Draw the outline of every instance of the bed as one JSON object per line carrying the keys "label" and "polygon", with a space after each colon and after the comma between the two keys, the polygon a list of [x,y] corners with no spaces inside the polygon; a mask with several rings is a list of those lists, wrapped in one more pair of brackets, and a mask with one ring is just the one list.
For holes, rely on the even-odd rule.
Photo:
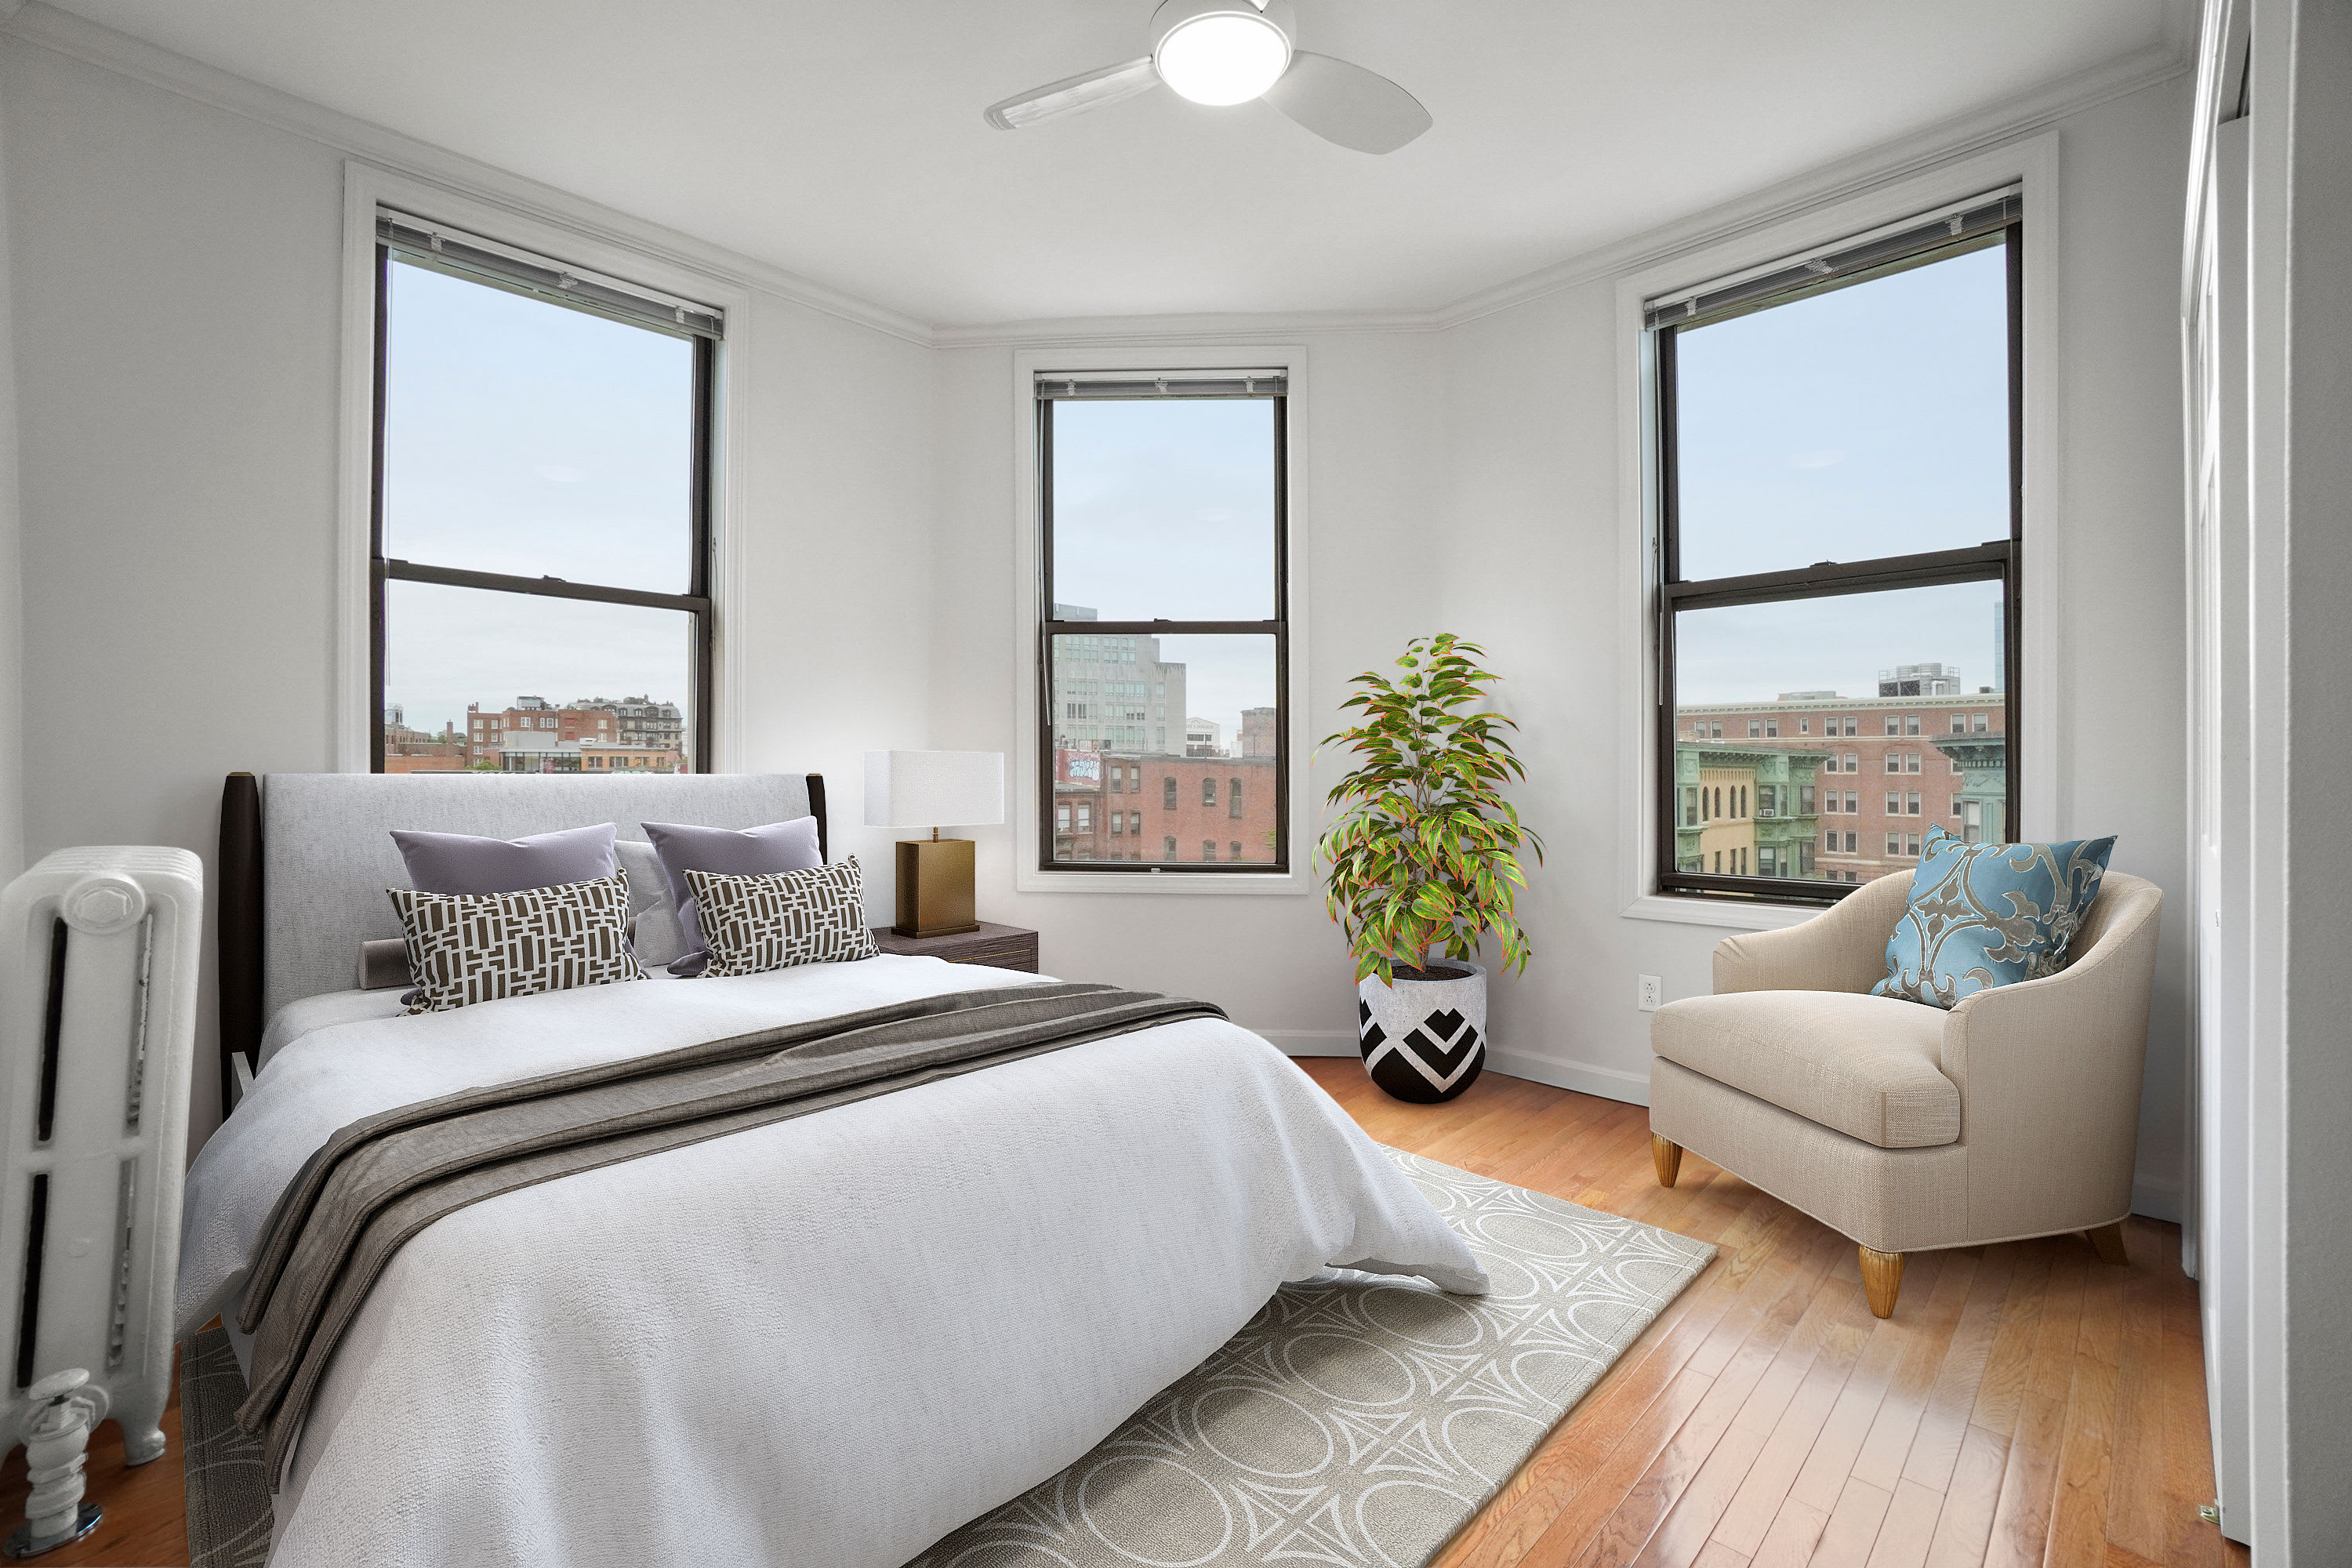
{"label": "bed", "polygon": [[[1056,1473],[1240,1329],[1281,1282],[1343,1265],[1423,1275],[1453,1290],[1484,1288],[1469,1249],[1346,1115],[1266,1042],[1217,1016],[1196,1016],[1124,1033],[505,1192],[436,1220],[394,1252],[328,1361],[279,1477],[273,1563],[648,1563],[729,1561],[892,1568],[963,1522]],[[399,932],[383,889],[405,883],[390,827],[509,836],[610,820],[624,841],[643,840],[642,819],[747,827],[825,809],[821,778],[781,774],[590,779],[421,775],[233,777],[223,813],[223,1081],[249,1087],[189,1172],[178,1313],[182,1335],[236,1308],[271,1208],[320,1146],[355,1121],[475,1086],[511,1083],[950,993],[1038,985],[1045,977],[896,955],[719,979],[651,979],[404,1016],[392,994],[353,989],[357,945]]]}

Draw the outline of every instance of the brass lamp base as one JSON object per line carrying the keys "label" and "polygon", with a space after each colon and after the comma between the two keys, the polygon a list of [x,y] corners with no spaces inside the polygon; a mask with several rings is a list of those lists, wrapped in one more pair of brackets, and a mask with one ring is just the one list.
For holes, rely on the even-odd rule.
{"label": "brass lamp base", "polygon": [[924,938],[978,931],[975,910],[974,841],[968,839],[899,840],[897,845],[897,920],[892,931],[903,937]]}

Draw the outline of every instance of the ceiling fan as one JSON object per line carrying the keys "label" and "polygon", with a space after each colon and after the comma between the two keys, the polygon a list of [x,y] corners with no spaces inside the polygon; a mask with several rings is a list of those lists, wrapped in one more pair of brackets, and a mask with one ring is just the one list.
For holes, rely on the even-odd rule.
{"label": "ceiling fan", "polygon": [[1297,26],[1292,0],[1163,0],[1150,20],[1150,52],[1144,57],[1066,78],[999,102],[984,111],[989,124],[1008,132],[1118,101],[1165,84],[1181,96],[1205,106],[1227,106],[1261,99],[1324,139],[1357,151],[1381,155],[1402,147],[1430,129],[1433,118],[1412,94],[1393,81],[1360,66],[1296,47]]}

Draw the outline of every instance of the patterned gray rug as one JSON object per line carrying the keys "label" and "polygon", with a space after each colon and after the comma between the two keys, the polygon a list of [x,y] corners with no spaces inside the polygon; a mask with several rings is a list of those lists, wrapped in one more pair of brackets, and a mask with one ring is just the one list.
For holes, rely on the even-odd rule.
{"label": "patterned gray rug", "polygon": [[261,1568],[270,1551],[274,1517],[258,1443],[235,1426],[235,1412],[247,1397],[247,1385],[225,1331],[216,1327],[200,1331],[182,1353],[180,1371],[186,1529],[193,1568]]}
{"label": "patterned gray rug", "polygon": [[[1714,1247],[1394,1150],[1386,1151],[1476,1252],[1494,1286],[1486,1298],[1452,1297],[1422,1281],[1336,1270],[1284,1289],[1229,1342],[1066,1471],[938,1542],[908,1568],[1225,1568],[1301,1562],[1380,1568],[1423,1565],[1489,1500],[1573,1405],[1715,1256]],[[182,1374],[193,1568],[259,1568],[272,1526],[257,1446],[232,1424],[246,1388],[223,1332],[200,1334]]]}

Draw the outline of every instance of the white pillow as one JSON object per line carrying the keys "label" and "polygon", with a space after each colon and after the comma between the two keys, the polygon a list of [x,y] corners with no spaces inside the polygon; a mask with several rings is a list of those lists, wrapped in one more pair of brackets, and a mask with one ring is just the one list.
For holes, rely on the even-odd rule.
{"label": "white pillow", "polygon": [[631,893],[632,941],[639,961],[649,969],[667,965],[684,956],[688,948],[677,911],[670,897],[667,879],[654,845],[643,840],[618,839],[614,846],[619,868],[627,876]]}

